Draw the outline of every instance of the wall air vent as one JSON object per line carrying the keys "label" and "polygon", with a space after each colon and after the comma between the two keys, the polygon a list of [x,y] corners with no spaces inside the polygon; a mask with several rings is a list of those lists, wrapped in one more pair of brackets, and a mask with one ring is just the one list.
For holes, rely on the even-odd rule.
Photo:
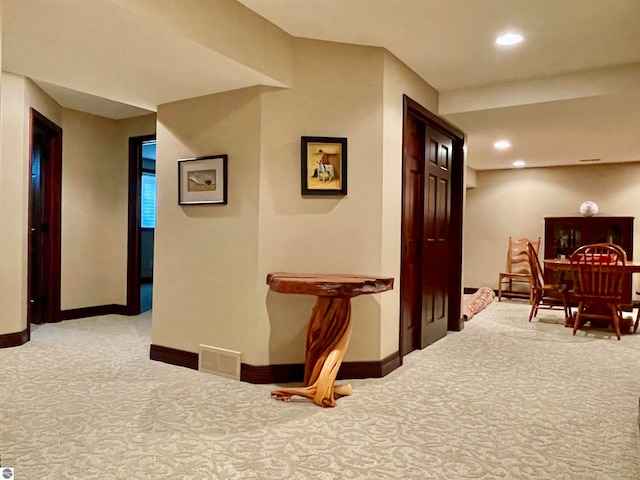
{"label": "wall air vent", "polygon": [[579,162],[587,163],[592,162],[599,162],[602,160],[599,158],[595,158],[591,159],[580,159]]}
{"label": "wall air vent", "polygon": [[240,380],[240,366],[241,352],[234,351],[205,345],[200,345],[199,360],[198,370],[202,372],[210,373],[232,379]]}

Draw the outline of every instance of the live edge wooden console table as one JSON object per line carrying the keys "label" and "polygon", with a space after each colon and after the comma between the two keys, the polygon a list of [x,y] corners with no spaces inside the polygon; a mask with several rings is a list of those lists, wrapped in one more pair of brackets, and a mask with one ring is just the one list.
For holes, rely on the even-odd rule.
{"label": "live edge wooden console table", "polygon": [[351,319],[351,298],[359,295],[379,293],[392,289],[394,279],[389,277],[377,277],[357,275],[324,274],[269,273],[267,277],[267,283],[272,291],[283,293],[314,295],[318,297],[310,318],[307,334],[304,380],[304,388],[284,388],[271,391],[271,395],[284,401],[289,401],[294,394],[312,399],[315,404],[324,407],[334,407],[336,398],[353,394],[351,385],[333,385],[348,346],[352,328]]}

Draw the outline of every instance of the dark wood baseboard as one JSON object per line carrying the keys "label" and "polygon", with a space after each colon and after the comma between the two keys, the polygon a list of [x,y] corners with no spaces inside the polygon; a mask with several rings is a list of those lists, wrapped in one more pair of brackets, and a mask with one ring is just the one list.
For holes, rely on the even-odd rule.
{"label": "dark wood baseboard", "polygon": [[66,320],[74,319],[104,315],[113,314],[126,315],[126,305],[110,304],[109,305],[105,305],[79,308],[75,309],[63,310],[60,313],[60,320]]}
{"label": "dark wood baseboard", "polygon": [[381,362],[381,375],[378,377],[383,377],[387,375],[396,369],[402,366],[402,358],[399,351],[384,358]]}
{"label": "dark wood baseboard", "polygon": [[[464,287],[463,292],[465,294],[472,294],[476,292],[480,288],[476,288]],[[495,289],[493,290],[496,296],[498,295],[498,291]],[[503,292],[503,296],[505,296],[505,292]],[[527,297],[528,299],[528,294]]]}
{"label": "dark wood baseboard", "polygon": [[199,356],[197,353],[189,352],[153,344],[151,344],[150,351],[150,359],[174,365],[181,366],[198,370]]}
{"label": "dark wood baseboard", "polygon": [[[241,363],[241,381],[258,384],[302,382],[304,375],[304,364],[284,364],[257,366]],[[384,377],[401,365],[401,358],[398,351],[384,359],[377,361],[353,362],[346,362],[341,365],[337,378],[342,379],[377,378]],[[150,359],[170,364],[198,370],[199,354],[153,344],[150,348]]]}
{"label": "dark wood baseboard", "polygon": [[24,344],[30,340],[30,329],[28,328],[20,332],[0,335],[0,348],[5,348],[19,346]]}
{"label": "dark wood baseboard", "polygon": [[285,383],[298,382],[302,382],[304,378],[304,364],[279,364],[259,366],[241,363],[241,381],[256,384]]}
{"label": "dark wood baseboard", "polygon": [[379,361],[344,362],[341,366],[336,379],[350,379],[373,378],[379,378],[383,377],[400,366],[400,356],[399,352],[396,352]]}
{"label": "dark wood baseboard", "polygon": [[[286,364],[259,366],[255,366],[243,363],[241,366],[241,380],[250,383],[258,384],[275,383],[283,383],[302,382],[304,375],[304,364]],[[383,359],[379,361],[345,362],[341,365],[336,379],[382,378],[401,365],[401,358],[398,351]]]}

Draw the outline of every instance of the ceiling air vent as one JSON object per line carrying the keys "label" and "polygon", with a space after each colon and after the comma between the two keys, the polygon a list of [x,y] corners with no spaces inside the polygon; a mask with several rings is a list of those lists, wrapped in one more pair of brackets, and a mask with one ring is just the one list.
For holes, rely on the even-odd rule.
{"label": "ceiling air vent", "polygon": [[205,345],[200,345],[199,360],[198,370],[202,372],[210,373],[232,379],[240,380],[240,364],[241,352],[234,351]]}
{"label": "ceiling air vent", "polygon": [[595,158],[591,159],[580,159],[579,162],[587,163],[592,162],[599,162],[602,160],[599,158]]}

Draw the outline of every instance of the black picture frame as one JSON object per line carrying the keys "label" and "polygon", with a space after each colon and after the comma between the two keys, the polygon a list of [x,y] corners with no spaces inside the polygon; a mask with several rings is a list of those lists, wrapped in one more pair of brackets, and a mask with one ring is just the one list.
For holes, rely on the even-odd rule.
{"label": "black picture frame", "polygon": [[303,196],[330,195],[347,196],[347,138],[337,137],[302,136],[301,141],[301,192]]}
{"label": "black picture frame", "polygon": [[212,204],[227,204],[227,194],[228,188],[227,175],[227,154],[178,159],[178,204],[183,205]]}

